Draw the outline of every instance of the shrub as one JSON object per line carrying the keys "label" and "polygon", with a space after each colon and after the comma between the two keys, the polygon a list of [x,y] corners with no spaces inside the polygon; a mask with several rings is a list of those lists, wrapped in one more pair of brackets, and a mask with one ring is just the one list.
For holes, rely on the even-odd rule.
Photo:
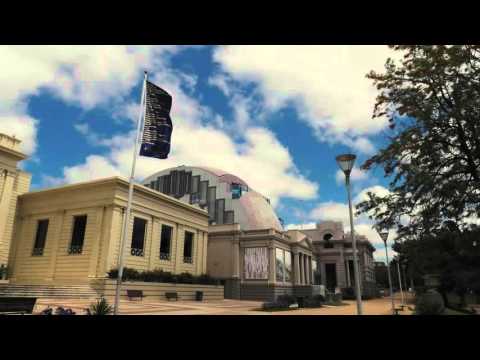
{"label": "shrub", "polygon": [[441,295],[437,291],[433,290],[429,290],[419,296],[416,302],[415,313],[418,315],[439,315],[443,313],[445,309],[444,301]]}
{"label": "shrub", "polygon": [[53,315],[53,309],[51,307],[47,307],[47,308],[41,311],[40,314],[41,315]]}
{"label": "shrub", "polygon": [[323,303],[320,298],[317,297],[320,296],[321,298],[321,295],[318,295],[313,297],[308,297],[304,299],[303,306],[306,308],[315,308],[322,307]]}
{"label": "shrub", "polygon": [[204,274],[197,277],[196,280],[198,284],[208,284],[215,285],[220,282],[216,279],[206,274]]}
{"label": "shrub", "polygon": [[277,302],[282,304],[286,304],[288,306],[297,303],[297,299],[293,296],[289,294],[282,294],[284,295],[279,295],[277,298]]}
{"label": "shrub", "polygon": [[65,308],[61,306],[56,308],[55,313],[51,307],[48,307],[40,312],[40,315],[76,315],[76,314],[73,310],[69,308]]}
{"label": "shrub", "polygon": [[179,274],[177,277],[177,281],[178,283],[189,284],[193,284],[194,282],[194,277],[192,274],[184,272],[184,273]]}
{"label": "shrub", "polygon": [[[124,268],[122,280],[126,281],[128,280],[133,281],[156,282],[172,283],[193,284],[215,285],[219,283],[219,280],[212,277],[206,274],[196,276],[186,272],[178,275],[158,269],[140,272],[134,269],[128,268]],[[117,279],[118,275],[118,269],[113,269],[108,272],[108,277],[111,279]]]}
{"label": "shrub", "polygon": [[262,305],[262,310],[267,311],[281,310],[285,310],[289,308],[289,306],[288,304],[284,302],[280,302],[276,301],[277,302],[264,302]]}
{"label": "shrub", "polygon": [[103,297],[101,297],[97,302],[90,305],[90,308],[87,309],[87,315],[108,315],[112,313],[113,313],[113,308],[112,306],[108,304],[107,300]]}
{"label": "shrub", "polygon": [[55,315],[76,315],[76,314],[72,309],[68,308],[66,308],[66,309],[60,306],[61,307],[57,307],[57,309],[55,311]]}
{"label": "shrub", "polygon": [[[140,278],[140,274],[137,270],[130,268],[125,267],[123,270],[122,279],[123,281],[130,280],[132,281],[141,279]],[[108,272],[108,274],[109,278],[116,279],[118,278],[118,269],[113,269]]]}

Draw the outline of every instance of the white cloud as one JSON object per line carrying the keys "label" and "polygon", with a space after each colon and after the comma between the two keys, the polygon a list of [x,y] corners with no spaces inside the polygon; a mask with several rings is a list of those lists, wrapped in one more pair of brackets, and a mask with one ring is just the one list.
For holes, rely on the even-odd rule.
{"label": "white cloud", "polygon": [[[346,232],[350,232],[350,221],[348,204],[330,201],[320,203],[310,212],[309,217],[310,220],[321,221],[341,221]],[[355,211],[353,211],[355,232],[362,235],[365,235],[375,246],[384,244],[373,227],[374,222],[368,218],[368,214],[363,214],[360,216],[355,216]],[[366,199],[367,193],[370,192],[380,195],[388,194],[388,189],[378,185],[363,189],[354,199],[353,202],[354,205],[362,200]],[[389,238],[392,242],[396,235],[395,230],[392,230]]]}
{"label": "white cloud", "polygon": [[[170,167],[182,165],[210,166],[220,168],[233,173],[247,181],[251,187],[258,190],[271,199],[274,206],[280,197],[290,197],[302,199],[310,199],[316,196],[317,186],[299,174],[287,149],[282,146],[271,132],[262,128],[250,128],[245,135],[245,143],[239,145],[223,132],[208,126],[196,126],[186,123],[179,123],[174,128],[172,139],[174,143],[169,159],[161,160],[139,157],[137,161],[137,180],[148,176],[157,171]],[[65,168],[63,172],[65,182],[75,182],[105,176],[120,174],[127,176],[130,170],[133,148],[133,131],[129,136],[113,138],[108,144],[114,147],[107,156],[88,158],[86,162],[72,167]],[[102,140],[102,144],[107,144],[106,140]]]}
{"label": "white cloud", "polygon": [[[252,82],[257,83],[264,98],[264,106],[271,111],[277,110],[288,104],[293,104],[302,118],[313,128],[318,138],[323,141],[341,143],[367,154],[374,152],[374,147],[365,136],[378,132],[388,124],[385,119],[372,120],[371,117],[377,92],[365,75],[371,70],[382,71],[387,57],[394,53],[385,46],[261,46],[241,45],[242,46],[219,46],[214,53],[214,59],[229,76],[244,83]],[[215,82],[218,87],[225,87],[221,77],[216,77]],[[399,56],[393,54],[394,59]]]}
{"label": "white cloud", "polygon": [[316,227],[316,223],[312,222],[311,223],[301,224],[289,224],[285,226],[285,230],[302,230],[315,229]]}
{"label": "white cloud", "polygon": [[221,91],[223,92],[225,96],[229,97],[231,95],[231,91],[230,86],[227,81],[229,81],[225,75],[221,74],[216,74],[216,75],[209,77],[208,82],[209,85],[216,87]]}
{"label": "white cloud", "polygon": [[10,135],[14,134],[23,140],[22,150],[31,156],[35,152],[37,128],[40,122],[27,114],[27,101],[29,96],[38,94],[41,89],[46,89],[61,100],[88,109],[101,105],[118,102],[133,88],[142,74],[140,70],[147,70],[169,54],[177,51],[181,48],[173,46],[92,46],[75,45],[71,46],[8,46],[0,46],[0,67],[9,71],[0,72],[0,100],[0,130]]}
{"label": "white cloud", "polygon": [[4,133],[8,135],[13,136],[22,141],[20,144],[20,148],[24,153],[29,154],[33,154],[37,146],[36,141],[37,130],[37,126],[38,120],[35,119],[27,115],[19,114],[10,114],[4,116],[0,115],[0,133]]}
{"label": "white cloud", "polygon": [[[148,158],[139,158],[137,168],[137,178],[141,179],[163,168],[185,164],[214,166],[234,173],[248,181],[252,187],[262,192],[276,204],[280,197],[292,197],[302,199],[310,199],[316,196],[317,186],[299,173],[289,152],[268,129],[251,126],[250,114],[253,105],[249,97],[237,108],[235,119],[244,131],[239,136],[240,142],[234,141],[226,131],[213,127],[219,123],[223,123],[223,119],[189,95],[194,90],[197,80],[195,76],[177,71],[170,67],[169,56],[179,51],[183,47],[167,46],[0,46],[0,66],[10,70],[0,74],[0,99],[0,128],[9,133],[14,129],[18,138],[23,140],[24,151],[32,155],[35,150],[37,128],[42,119],[33,119],[26,114],[28,96],[36,94],[43,89],[64,102],[75,105],[87,110],[100,107],[111,110],[113,119],[127,118],[136,121],[138,114],[138,104],[125,98],[140,81],[142,70],[148,70],[152,80],[173,95],[172,116],[174,120],[173,145],[170,159],[162,161]],[[55,185],[121,174],[128,177],[133,152],[132,144],[134,133],[103,137],[97,134],[84,122],[74,126],[93,145],[109,147],[109,151],[103,155],[91,154],[82,163],[64,168],[60,178],[44,175],[44,184]]]}
{"label": "white cloud", "polygon": [[[272,205],[276,205],[280,197],[291,197],[301,199],[311,199],[316,197],[318,186],[301,175],[297,169],[289,152],[267,128],[246,126],[239,142],[234,141],[227,132],[217,127],[218,123],[223,123],[223,119],[192,97],[185,93],[183,84],[187,79],[166,67],[160,67],[154,74],[152,81],[161,86],[173,96],[172,115],[174,128],[172,136],[172,148],[169,159],[163,160],[141,157],[137,159],[136,178],[139,180],[165,168],[184,165],[216,167],[235,174],[247,181],[249,185],[271,199]],[[107,155],[90,157],[83,163],[63,169],[63,182],[73,182],[97,178],[97,177],[121,174],[126,177],[129,173],[132,159],[134,130],[127,135],[118,135],[111,138],[103,138],[92,132],[88,126],[77,125],[77,130],[83,133],[90,142],[109,147],[110,151]],[[129,104],[132,113],[139,108]]]}
{"label": "white cloud", "polygon": [[310,218],[321,221],[325,221],[329,220],[334,221],[342,221],[345,225],[349,224],[349,210],[346,204],[331,201],[321,203],[310,212]]}

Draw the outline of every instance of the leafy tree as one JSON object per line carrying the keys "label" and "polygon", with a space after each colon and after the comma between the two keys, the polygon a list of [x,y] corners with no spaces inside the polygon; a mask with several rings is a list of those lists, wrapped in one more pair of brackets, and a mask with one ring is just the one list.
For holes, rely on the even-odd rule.
{"label": "leafy tree", "polygon": [[[446,220],[461,224],[463,220],[473,215],[478,216],[480,211],[480,46],[446,46],[442,45],[428,46],[390,46],[404,56],[399,62],[387,58],[385,73],[370,72],[367,76],[379,90],[372,118],[388,117],[390,125],[387,145],[362,165],[363,170],[382,166],[385,176],[391,179],[389,186],[390,194],[381,197],[370,192],[368,200],[357,205],[358,213],[367,213],[383,226],[397,226],[398,237],[411,237],[439,229]],[[402,220],[409,217],[411,221],[406,225]]]}
{"label": "leafy tree", "polygon": [[411,239],[395,245],[395,250],[399,252],[401,257],[408,259],[408,265],[412,267],[418,275],[430,274],[434,273],[440,275],[440,286],[438,290],[442,295],[445,303],[448,307],[447,293],[453,292],[460,296],[461,301],[463,306],[465,303],[465,296],[470,290],[480,295],[480,244],[478,241],[480,234],[480,228],[473,226],[462,231],[453,230],[446,225],[430,234],[426,234],[417,239]]}

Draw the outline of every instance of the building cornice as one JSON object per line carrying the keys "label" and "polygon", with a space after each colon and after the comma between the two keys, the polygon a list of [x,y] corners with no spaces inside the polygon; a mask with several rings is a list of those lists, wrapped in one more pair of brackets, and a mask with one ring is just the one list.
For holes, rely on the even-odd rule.
{"label": "building cornice", "polygon": [[[120,177],[111,177],[73,184],[70,184],[48,189],[36,190],[20,195],[23,198],[33,198],[41,196],[51,195],[79,189],[86,189],[102,185],[114,185],[118,187],[127,188],[128,191],[129,182],[125,179]],[[134,194],[147,194],[148,196],[163,200],[165,202],[204,216],[208,216],[208,212],[195,206],[188,204],[169,196],[139,184],[134,184]]]}
{"label": "building cornice", "polygon": [[7,154],[14,158],[14,160],[18,161],[25,160],[27,157],[28,156],[18,151],[8,148],[4,146],[0,145],[0,152],[6,153]]}

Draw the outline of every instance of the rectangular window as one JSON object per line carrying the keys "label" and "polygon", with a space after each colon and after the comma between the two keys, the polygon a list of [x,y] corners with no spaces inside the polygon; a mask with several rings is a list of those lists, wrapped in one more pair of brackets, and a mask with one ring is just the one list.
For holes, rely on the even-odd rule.
{"label": "rectangular window", "polygon": [[158,191],[163,193],[164,179],[163,175],[162,177],[158,177],[157,182],[157,189]]}
{"label": "rectangular window", "polygon": [[74,222],[71,242],[69,250],[69,254],[79,254],[82,252],[83,248],[85,233],[87,221],[87,215],[82,215],[78,216],[74,216]]}
{"label": "rectangular window", "polygon": [[215,220],[215,209],[216,191],[216,187],[208,187],[207,198],[207,205],[208,209],[209,219],[211,222]]}
{"label": "rectangular window", "polygon": [[175,170],[171,172],[171,194],[175,196],[178,194],[179,186],[179,172],[176,170]]}
{"label": "rectangular window", "polygon": [[147,221],[141,218],[135,217],[134,219],[132,235],[131,250],[131,255],[136,256],[144,256],[144,246],[146,229]]}
{"label": "rectangular window", "polygon": [[233,224],[234,222],[234,211],[230,211],[225,211],[224,216],[224,224]]}
{"label": "rectangular window", "polygon": [[37,224],[37,229],[34,246],[33,250],[32,255],[36,256],[40,256],[43,255],[43,251],[45,246],[46,238],[48,230],[49,220],[47,219],[43,219],[45,220],[39,220]]}
{"label": "rectangular window", "polygon": [[200,176],[196,175],[198,176],[192,176],[192,180],[191,191],[192,194],[195,194],[199,192],[199,190]]}
{"label": "rectangular window", "polygon": [[334,244],[328,241],[324,243],[324,247],[325,249],[329,249],[334,248]]}
{"label": "rectangular window", "polygon": [[232,183],[231,186],[232,199],[238,199],[241,197],[242,193],[242,188],[240,184]]}
{"label": "rectangular window", "polygon": [[194,234],[190,232],[186,231],[185,230],[184,248],[183,255],[184,259],[184,263],[193,263],[193,257],[192,259],[193,253],[193,246]]}
{"label": "rectangular window", "polygon": [[171,193],[171,175],[166,175],[164,176],[163,193],[164,193],[168,195]]}
{"label": "rectangular window", "polygon": [[190,194],[191,193],[192,179],[192,172],[186,172],[186,186],[185,190],[186,194]]}
{"label": "rectangular window", "polygon": [[207,197],[208,181],[200,181],[200,186],[199,191],[200,195],[200,199],[199,203],[204,206],[207,202]]}
{"label": "rectangular window", "polygon": [[217,225],[224,224],[224,213],[225,203],[225,199],[218,199],[215,204],[216,210],[215,208],[216,217],[216,221]]}
{"label": "rectangular window", "polygon": [[161,231],[160,252],[160,259],[163,260],[170,260],[171,238],[172,240],[173,228],[171,227],[166,225],[162,225]]}

